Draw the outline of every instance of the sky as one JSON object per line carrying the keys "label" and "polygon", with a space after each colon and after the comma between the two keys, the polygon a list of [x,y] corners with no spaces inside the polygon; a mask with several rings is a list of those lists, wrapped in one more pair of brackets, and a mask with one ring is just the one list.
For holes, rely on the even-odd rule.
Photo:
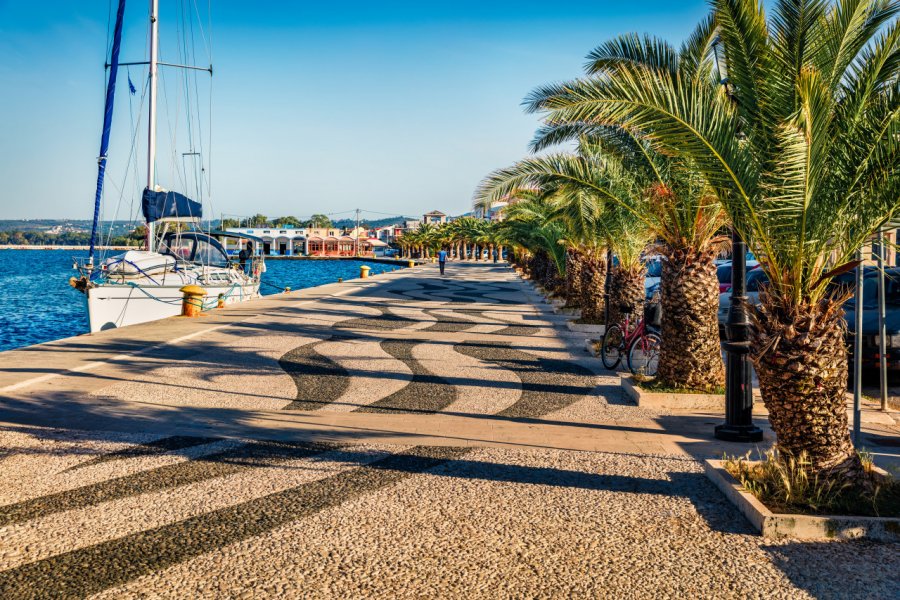
{"label": "sky", "polygon": [[[183,73],[165,68],[160,90],[158,185],[204,198],[206,216],[264,214],[274,216],[325,213],[340,219],[359,207],[371,220],[383,214],[416,216],[435,208],[451,215],[469,211],[474,189],[484,176],[525,156],[539,117],[523,113],[521,101],[536,86],[579,76],[590,49],[622,32],[649,32],[679,43],[708,10],[704,0],[587,1],[465,0],[422,2],[329,2],[160,0],[160,61],[213,64],[214,75],[190,76],[185,97]],[[87,219],[92,215],[105,88],[104,77],[110,0],[0,0],[0,219],[39,218]],[[145,67],[120,69],[103,212],[104,218],[134,219],[146,177]],[[147,0],[131,0],[126,10],[121,61],[146,61]],[[194,16],[194,38],[182,34],[182,13]],[[187,176],[201,162],[208,187]],[[185,39],[193,39],[193,56],[178,53]],[[128,95],[128,76],[138,91]]]}

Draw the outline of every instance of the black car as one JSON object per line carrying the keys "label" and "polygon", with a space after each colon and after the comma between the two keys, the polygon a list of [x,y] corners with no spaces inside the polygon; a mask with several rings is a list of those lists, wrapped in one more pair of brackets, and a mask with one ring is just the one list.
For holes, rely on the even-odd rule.
{"label": "black car", "polygon": [[[878,333],[878,270],[874,267],[865,267],[864,272],[863,299],[863,333],[862,359],[863,367],[878,367],[880,359]],[[885,268],[885,293],[886,305],[885,314],[887,358],[888,369],[900,371],[900,267]],[[747,273],[747,297],[750,304],[758,303],[759,288],[769,283],[766,275],[760,268]],[[848,328],[848,345],[852,347],[855,330],[856,303],[854,295],[844,304],[845,318]],[[838,276],[829,284],[833,291],[853,292],[856,279],[856,270]],[[720,294],[718,316],[720,332],[724,338],[724,330],[730,304],[730,292]]]}

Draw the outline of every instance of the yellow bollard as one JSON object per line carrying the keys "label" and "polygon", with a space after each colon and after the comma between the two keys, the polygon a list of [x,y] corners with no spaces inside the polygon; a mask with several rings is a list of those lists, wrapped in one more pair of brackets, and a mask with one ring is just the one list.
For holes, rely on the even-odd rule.
{"label": "yellow bollard", "polygon": [[408,262],[408,267],[411,268],[415,266],[415,262],[416,261],[410,260]]}
{"label": "yellow bollard", "polygon": [[217,304],[217,308],[224,308],[225,306],[225,297],[224,293],[219,293],[218,295]]}
{"label": "yellow bollard", "polygon": [[431,257],[431,262],[433,265],[436,261],[436,257]]}
{"label": "yellow bollard", "polygon": [[368,278],[369,276],[370,267],[364,265],[360,267],[360,278]]}
{"label": "yellow bollard", "polygon": [[188,317],[197,317],[201,315],[203,303],[203,299],[206,294],[206,290],[200,286],[194,285],[188,285],[183,287],[179,290],[183,295],[182,311],[181,316]]}

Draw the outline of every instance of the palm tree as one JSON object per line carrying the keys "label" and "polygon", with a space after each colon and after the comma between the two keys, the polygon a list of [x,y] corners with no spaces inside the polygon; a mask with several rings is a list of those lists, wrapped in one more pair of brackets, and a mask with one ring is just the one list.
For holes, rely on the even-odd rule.
{"label": "palm tree", "polygon": [[[491,206],[499,199],[515,198],[519,201],[549,203],[551,209],[546,218],[559,222],[565,230],[563,242],[565,250],[564,258],[565,292],[568,307],[580,306],[582,314],[582,320],[590,322],[602,322],[605,304],[605,283],[607,267],[605,257],[607,239],[599,225],[599,216],[603,209],[603,204],[591,190],[573,185],[562,179],[545,178],[540,181],[517,177],[515,171],[518,164],[510,168],[498,170],[487,177],[475,191],[475,207]],[[516,214],[515,204],[507,208],[507,214]]]}
{"label": "palm tree", "polygon": [[644,279],[647,271],[641,259],[652,237],[650,230],[644,223],[623,207],[615,204],[607,207],[601,221],[601,227],[617,260],[617,264],[610,266],[610,285],[608,302],[610,323],[621,322],[625,308],[637,317],[642,316],[646,295]]}
{"label": "palm tree", "polygon": [[463,217],[453,222],[462,252],[462,258],[467,259],[470,252],[473,259],[478,260],[476,245],[477,241],[481,235],[481,221],[472,217]]}
{"label": "palm tree", "polygon": [[[716,315],[718,307],[718,284],[714,260],[728,242],[721,234],[726,218],[713,190],[691,162],[658,150],[639,127],[624,128],[614,121],[599,121],[574,110],[575,102],[565,104],[569,110],[558,108],[559,99],[570,89],[568,84],[546,86],[533,92],[528,101],[530,110],[545,112],[545,122],[532,143],[532,149],[536,151],[577,136],[587,141],[587,156],[595,156],[613,167],[613,177],[628,180],[615,182],[625,193],[610,194],[611,201],[622,203],[647,225],[659,242],[656,249],[661,254],[663,270],[660,291],[663,319],[658,378],[665,386],[702,390],[718,389],[724,384],[724,366],[721,359]],[[659,40],[631,35],[621,36],[595,49],[589,57],[588,71],[594,78],[573,83],[580,84],[602,78],[609,70],[638,61],[661,65],[674,77],[683,80],[708,78],[712,65],[710,50],[716,38],[714,20],[710,17],[701,23],[678,51]]]}
{"label": "palm tree", "polygon": [[[665,386],[705,390],[719,388],[724,384],[724,369],[720,353],[717,321],[718,289],[714,260],[723,240],[717,233],[724,221],[721,208],[701,177],[673,158],[659,155],[643,140],[620,128],[585,128],[578,122],[571,126],[551,125],[540,132],[533,146],[539,150],[551,139],[559,140],[583,132],[578,154],[555,154],[527,159],[494,173],[482,184],[479,193],[486,201],[518,186],[537,186],[555,190],[569,197],[569,223],[577,229],[593,227],[595,237],[603,220],[597,212],[602,204],[624,211],[659,241],[657,248],[666,258],[661,289],[664,340],[661,348],[658,378]],[[584,287],[603,294],[603,281],[597,276],[601,270],[594,268],[592,284]],[[605,235],[594,248],[602,247],[611,236]],[[592,301],[584,300],[582,316]]]}
{"label": "palm tree", "polygon": [[779,0],[769,20],[757,0],[716,0],[713,5],[721,52],[714,53],[726,75],[721,84],[703,68],[693,78],[681,75],[666,44],[654,40],[625,48],[617,59],[603,62],[592,79],[571,82],[541,94],[534,107],[548,111],[552,120],[609,124],[642,131],[663,152],[677,155],[700,171],[759,260],[770,281],[754,314],[751,343],[762,394],[782,453],[808,455],[813,473],[861,480],[862,468],[849,436],[845,402],[847,358],[841,294],[835,294],[828,284],[836,274],[854,267],[853,254],[894,214],[900,202],[900,106],[897,3],[884,0]]}
{"label": "palm tree", "polygon": [[565,248],[563,244],[566,232],[562,223],[552,218],[555,208],[546,197],[537,196],[532,199],[520,202],[509,207],[506,218],[497,225],[498,236],[505,240],[507,245],[514,248],[522,261],[521,265],[531,277],[551,293],[557,291],[561,286],[565,265]]}

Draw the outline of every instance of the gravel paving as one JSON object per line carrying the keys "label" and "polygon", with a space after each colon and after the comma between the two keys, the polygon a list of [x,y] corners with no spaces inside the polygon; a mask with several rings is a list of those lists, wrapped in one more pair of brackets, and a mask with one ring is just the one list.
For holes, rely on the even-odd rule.
{"label": "gravel paving", "polygon": [[[323,412],[381,412],[377,415],[332,415],[329,419],[371,418],[374,432],[390,431],[390,414],[414,424],[500,416],[535,438],[512,447],[400,446],[358,441],[348,444],[97,431],[0,424],[0,598],[501,598],[900,598],[900,554],[893,546],[862,542],[808,542],[763,540],[702,474],[701,464],[658,441],[627,454],[552,448],[540,432],[568,423],[628,424],[597,430],[599,435],[658,430],[657,415],[624,402],[617,377],[581,351],[544,306],[534,307],[528,286],[502,265],[455,263],[442,279],[431,266],[393,273],[364,284],[349,283],[350,295],[287,306],[185,345],[167,362],[151,358],[120,366],[120,372],[91,394],[124,400],[267,411],[271,419],[317,420]],[[317,411],[315,415],[276,412],[282,409]]]}
{"label": "gravel paving", "polygon": [[378,316],[358,318],[346,320],[336,324],[335,328],[346,329],[379,330],[390,330],[410,327],[421,322],[410,317],[393,313],[384,308],[376,307],[380,312]]}
{"label": "gravel paving", "polygon": [[192,460],[147,470],[128,476],[115,478],[93,484],[0,507],[0,527],[29,520],[41,516],[95,505],[112,500],[158,490],[172,488],[237,472],[252,467],[323,452],[329,448],[320,444],[276,442],[251,442],[231,449]]}
{"label": "gravel paving", "polygon": [[166,436],[146,443],[130,446],[118,451],[108,453],[70,467],[70,471],[108,462],[130,458],[157,455],[220,441],[218,438],[210,438],[187,436]]}
{"label": "gravel paving", "polygon": [[[347,374],[347,385],[342,395],[327,403],[328,397],[320,394],[320,399],[323,403],[321,407],[331,412],[348,412],[373,403],[398,392],[408,385],[414,375],[407,365],[390,354],[382,347],[383,340],[372,337],[358,338],[336,338],[315,348],[318,353],[339,364]],[[311,390],[321,390],[316,382],[309,383]]]}
{"label": "gravel paving", "polygon": [[4,598],[63,597],[88,595],[166,568],[232,543],[264,534],[281,525],[311,515],[355,497],[388,486],[414,474],[424,471],[465,452],[461,449],[418,447],[379,459],[365,468],[353,469],[244,503],[213,511],[177,522],[57,555],[0,572],[0,595]]}
{"label": "gravel paving", "polygon": [[[40,580],[47,595],[97,593],[97,598],[180,597],[443,598],[661,598],[891,598],[900,593],[896,578],[900,556],[879,544],[859,542],[806,543],[764,540],[753,533],[744,519],[703,476],[697,463],[684,457],[535,450],[432,448],[416,448],[352,468],[244,503],[23,566],[0,575],[0,591],[14,590],[10,598],[27,597],[13,585]],[[73,566],[85,559],[102,563],[90,576]]]}
{"label": "gravel paving", "polygon": [[[22,549],[16,555],[0,553],[0,570],[13,568],[58,554],[105,542],[246,502],[344,471],[387,456],[392,452],[369,446],[352,446],[344,449],[326,450],[307,459],[302,452],[295,458],[256,464],[249,468],[171,488],[149,491],[82,508],[47,514],[28,521],[5,527],[3,536],[7,546]],[[42,544],[33,544],[36,539],[49,541]],[[70,531],[77,531],[77,536],[69,535]]]}

